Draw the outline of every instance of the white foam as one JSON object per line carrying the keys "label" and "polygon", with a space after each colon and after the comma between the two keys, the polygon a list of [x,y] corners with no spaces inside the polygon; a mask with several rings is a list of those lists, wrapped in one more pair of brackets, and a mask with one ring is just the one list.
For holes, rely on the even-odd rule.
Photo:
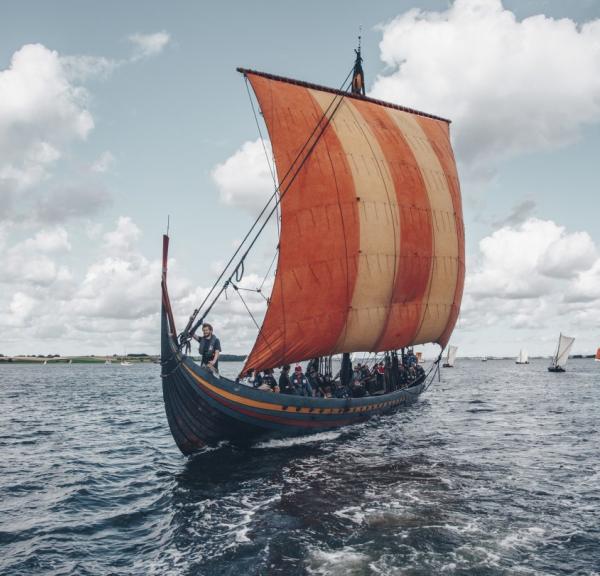
{"label": "white foam", "polygon": [[309,574],[328,576],[358,576],[365,573],[370,560],[366,554],[358,552],[351,547],[347,547],[336,551],[329,551],[314,549],[309,552],[307,570]]}
{"label": "white foam", "polygon": [[254,448],[264,449],[265,448],[275,448],[288,447],[316,442],[330,441],[339,438],[342,433],[331,431],[329,432],[322,432],[309,435],[290,438],[267,440],[256,444]]}

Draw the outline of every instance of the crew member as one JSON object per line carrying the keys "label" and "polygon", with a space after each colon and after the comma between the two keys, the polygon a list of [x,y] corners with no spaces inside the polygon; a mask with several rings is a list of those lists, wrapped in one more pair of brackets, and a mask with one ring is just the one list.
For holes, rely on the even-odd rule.
{"label": "crew member", "polygon": [[313,395],[313,391],[310,383],[307,377],[303,373],[301,365],[297,365],[294,370],[294,374],[291,378],[291,382],[293,386],[297,391],[300,395],[312,397]]}
{"label": "crew member", "polygon": [[217,372],[218,372],[218,360],[221,350],[220,340],[214,335],[212,325],[208,323],[204,323],[202,326],[202,337],[199,337],[195,334],[191,336],[199,342],[199,354],[201,357],[201,365]]}

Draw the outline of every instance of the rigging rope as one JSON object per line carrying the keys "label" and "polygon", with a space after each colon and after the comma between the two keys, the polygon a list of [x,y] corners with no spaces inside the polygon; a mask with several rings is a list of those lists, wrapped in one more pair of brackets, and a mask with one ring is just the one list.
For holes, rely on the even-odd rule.
{"label": "rigging rope", "polygon": [[[276,177],[272,163],[273,157],[270,158],[266,148],[265,142],[260,125],[250,90],[249,86],[249,82],[247,76],[245,76],[245,82],[246,88],[253,113],[253,114],[258,131],[262,146],[269,169],[273,182],[275,189],[277,188],[277,184]],[[277,212],[276,219],[277,231],[278,239],[280,236],[279,214]]]}
{"label": "rigging rope", "polygon": [[248,306],[246,302],[242,296],[239,291],[241,289],[232,283],[232,286],[240,298],[249,315],[257,328],[259,332],[259,336],[262,335],[269,348],[273,351],[269,341],[260,329],[260,327],[251,311]]}
{"label": "rigging rope", "polygon": [[[193,334],[209,312],[223,292],[229,285],[239,265],[225,282],[203,314],[199,321],[194,324],[195,319],[209,299],[233,262],[269,207],[275,197],[275,205],[266,216],[262,226],[256,231],[252,241],[239,260],[243,262],[263,231],[272,215],[277,209],[283,198],[295,180],[300,171],[314,150],[344,99],[343,89],[352,73],[352,69],[339,90],[327,108],[319,119],[311,133],[294,159],[279,185],[268,200],[246,235],[228,262],[199,307],[192,314],[185,329],[180,335],[180,347],[189,337],[189,333]],[[295,166],[320,127],[320,131],[306,152],[299,165],[295,169]],[[287,179],[290,175],[290,180],[282,191],[283,184]],[[329,112],[338,98],[339,99],[329,117]],[[279,197],[276,196],[279,191]]]}

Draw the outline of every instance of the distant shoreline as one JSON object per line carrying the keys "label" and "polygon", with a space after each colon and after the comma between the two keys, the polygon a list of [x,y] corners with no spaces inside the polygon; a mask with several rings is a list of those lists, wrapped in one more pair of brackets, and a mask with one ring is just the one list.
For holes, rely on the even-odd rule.
{"label": "distant shoreline", "polygon": [[[114,355],[104,356],[100,355],[78,356],[61,356],[53,355],[45,356],[41,355],[21,356],[0,356],[0,364],[44,364],[48,365],[53,364],[119,364],[125,361],[131,363],[160,363],[160,355],[129,354],[124,356]],[[218,359],[222,362],[241,362],[247,359],[245,355],[222,354]],[[191,357],[195,360],[200,360],[196,357]]]}

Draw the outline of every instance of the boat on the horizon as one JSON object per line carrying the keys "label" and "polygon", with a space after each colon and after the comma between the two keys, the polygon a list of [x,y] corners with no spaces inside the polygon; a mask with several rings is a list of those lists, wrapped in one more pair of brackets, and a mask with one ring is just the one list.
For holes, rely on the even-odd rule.
{"label": "boat on the horizon", "polygon": [[457,355],[458,347],[454,346],[449,346],[448,349],[446,362],[443,365],[443,367],[454,367],[454,363]]}
{"label": "boat on the horizon", "polygon": [[[366,97],[359,48],[353,69],[339,90],[246,69],[238,69],[254,91],[270,136],[278,178],[275,192],[209,292],[181,333],[177,332],[167,286],[169,234],[163,236],[161,339],[161,372],[166,415],[176,444],[185,455],[225,440],[245,444],[263,435],[291,436],[333,429],[395,411],[414,402],[432,381],[458,316],[464,284],[464,236],[459,182],[449,136],[449,120]],[[239,287],[248,254],[269,219],[280,208],[281,214],[276,273],[263,322],[242,371],[260,371],[309,360],[328,378],[334,379],[332,356],[341,355],[340,386],[351,378],[351,352],[369,352],[373,362],[384,361],[386,388],[373,396],[338,398],[302,396],[252,389],[194,362],[189,349],[191,335],[204,323],[216,302],[228,289],[247,306]],[[440,354],[428,372],[397,388],[398,366],[407,347],[431,342],[440,345]]]}
{"label": "boat on the horizon", "polygon": [[548,371],[553,372],[565,372],[565,368],[568,360],[570,351],[576,338],[567,336],[560,333],[556,351],[552,359],[551,365],[548,367]]}
{"label": "boat on the horizon", "polygon": [[529,364],[529,359],[527,350],[521,349],[515,363],[518,364]]}

